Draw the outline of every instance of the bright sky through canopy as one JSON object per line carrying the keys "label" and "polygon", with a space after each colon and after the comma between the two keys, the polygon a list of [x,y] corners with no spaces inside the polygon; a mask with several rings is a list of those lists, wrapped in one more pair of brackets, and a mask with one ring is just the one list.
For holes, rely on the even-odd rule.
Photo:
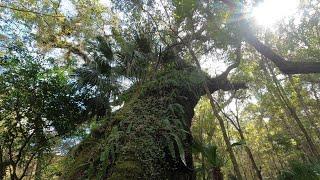
{"label": "bright sky through canopy", "polygon": [[253,10],[252,15],[255,20],[258,24],[267,28],[271,27],[284,18],[291,16],[296,12],[299,5],[299,0],[265,0],[260,4]]}

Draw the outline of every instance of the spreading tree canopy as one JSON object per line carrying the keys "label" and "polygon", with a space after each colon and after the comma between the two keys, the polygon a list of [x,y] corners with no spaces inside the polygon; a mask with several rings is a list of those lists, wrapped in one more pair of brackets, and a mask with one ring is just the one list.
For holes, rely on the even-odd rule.
{"label": "spreading tree canopy", "polygon": [[[32,159],[40,157],[48,143],[51,135],[69,133],[83,125],[87,133],[76,147],[68,153],[60,175],[65,179],[196,179],[196,168],[194,161],[202,160],[202,177],[222,177],[221,169],[224,163],[219,156],[219,148],[214,144],[219,138],[232,163],[232,173],[239,179],[246,175],[247,169],[241,169],[237,147],[243,147],[257,178],[262,179],[265,175],[259,164],[263,164],[262,160],[257,162],[257,154],[245,141],[257,142],[247,135],[245,128],[254,126],[249,119],[253,119],[262,127],[256,128],[267,133],[265,139],[271,146],[272,151],[277,157],[281,148],[280,144],[288,148],[296,147],[297,151],[307,155],[303,158],[313,163],[319,158],[319,120],[310,109],[319,105],[317,80],[320,69],[318,47],[319,31],[317,14],[319,10],[316,0],[301,3],[301,13],[298,20],[290,19],[280,25],[276,32],[264,31],[256,25],[248,12],[261,1],[221,0],[119,0],[105,1],[93,0],[7,1],[0,2],[1,24],[1,63],[3,70],[1,74],[1,124],[5,125],[2,131],[4,144],[0,147],[1,153],[1,173],[10,168],[10,178],[21,179],[26,173],[16,173],[17,169],[27,169]],[[201,118],[194,117],[194,108],[204,95],[209,99],[211,114],[221,134],[213,133],[210,128],[206,129],[211,137],[203,137],[202,123],[200,131],[195,124],[195,132],[199,131],[200,139],[194,140],[191,131],[193,123],[202,122]],[[10,45],[23,46],[32,54],[42,55],[40,59],[54,58],[53,64],[41,64],[32,56],[28,56],[18,50],[12,50]],[[225,112],[224,108],[234,99],[243,101],[243,108],[235,107],[236,111]],[[224,60],[224,68],[218,69],[218,73],[214,74],[214,67],[203,69],[209,58],[216,66]],[[229,91],[230,100],[226,100],[223,91]],[[313,95],[305,98],[308,90],[313,90]],[[191,152],[193,144],[196,151],[194,159]],[[218,91],[222,97],[211,96]],[[281,123],[281,128],[274,125],[276,121]],[[284,133],[284,129],[291,130],[291,125],[293,132]],[[284,168],[281,160],[275,161]],[[232,138],[237,137],[237,142],[231,142]],[[297,131],[300,138],[293,137]],[[268,134],[270,126],[274,130]],[[291,140],[299,145],[294,146]],[[22,157],[26,159],[19,163]]]}

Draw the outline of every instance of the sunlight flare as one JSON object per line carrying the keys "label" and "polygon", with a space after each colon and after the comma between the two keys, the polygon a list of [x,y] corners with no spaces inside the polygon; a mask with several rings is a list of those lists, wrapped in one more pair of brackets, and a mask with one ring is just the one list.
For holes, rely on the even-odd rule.
{"label": "sunlight flare", "polygon": [[275,25],[276,23],[285,18],[291,16],[295,13],[298,8],[299,2],[299,0],[266,0],[253,9],[252,15],[258,25],[263,26],[269,28]]}

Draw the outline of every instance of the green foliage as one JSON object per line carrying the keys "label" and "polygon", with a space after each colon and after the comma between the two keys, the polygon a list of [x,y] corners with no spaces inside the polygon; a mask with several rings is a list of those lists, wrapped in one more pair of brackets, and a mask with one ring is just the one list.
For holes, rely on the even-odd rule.
{"label": "green foliage", "polygon": [[[68,1],[52,0],[19,0],[13,1],[5,0],[1,2],[0,37],[1,74],[0,79],[0,145],[1,157],[7,155],[9,146],[16,155],[19,148],[27,141],[20,167],[26,167],[27,158],[32,158],[32,153],[49,152],[52,144],[56,143],[52,138],[78,128],[76,126],[89,118],[102,120],[94,122],[90,135],[85,134],[86,138],[70,154],[66,161],[64,173],[65,179],[79,178],[104,179],[127,179],[155,177],[159,179],[171,178],[172,171],[185,169],[189,157],[186,151],[190,146],[190,129],[193,112],[193,105],[199,100],[205,75],[195,70],[188,46],[195,51],[197,57],[209,57],[223,54],[222,59],[227,65],[234,61],[234,47],[242,40],[239,35],[238,12],[231,12],[222,1],[192,0],[112,0],[112,10],[102,5],[100,0],[72,0]],[[278,172],[292,159],[312,160],[314,156],[309,151],[308,141],[302,136],[301,126],[305,127],[306,132],[319,150],[318,143],[320,138],[319,127],[319,75],[303,75],[291,77],[284,76],[271,64],[245,44],[242,45],[243,56],[239,67],[228,76],[233,80],[248,82],[250,87],[242,100],[241,107],[236,111],[247,140],[232,143],[232,147],[244,145],[251,148],[261,167],[264,176],[275,178]],[[271,31],[255,31],[254,23],[248,25],[257,36],[274,50],[292,61],[316,61],[320,58],[319,47],[319,9],[317,0],[301,1],[299,16],[282,22]],[[225,148],[219,128],[214,119],[209,102],[203,102],[197,110],[197,117],[202,116],[201,122],[195,119],[193,136],[200,137],[203,145],[195,156],[195,163],[220,168],[223,164],[219,157],[226,157],[226,151],[219,150]],[[65,49],[65,59],[85,59],[86,63],[76,71],[76,77],[68,77],[69,69],[59,67],[54,63],[37,60],[21,51],[11,54],[3,49],[16,50],[25,40],[30,41],[33,50],[46,52],[56,48]],[[287,172],[283,172],[283,176],[288,178],[305,177],[307,171],[313,179],[313,168],[308,165],[294,164]],[[252,169],[244,148],[233,148],[242,167],[243,174],[251,178]],[[255,4],[258,0],[250,1],[230,0],[238,4],[237,11],[243,5],[250,10],[251,3]],[[228,134],[232,140],[239,138],[237,131],[226,123]],[[75,8],[67,12],[62,12],[64,2],[70,2]],[[229,160],[221,170],[226,174],[233,171]],[[128,81],[134,85],[127,91],[123,93],[124,88],[120,83]],[[124,107],[112,114],[110,107],[124,103]],[[7,37],[16,43],[16,47],[7,46]],[[69,85],[76,79],[78,89]],[[301,125],[297,126],[296,119],[301,120]],[[4,157],[2,161],[7,162],[8,157]],[[207,162],[201,162],[203,156]],[[235,109],[232,105],[228,109]],[[163,173],[165,177],[158,177]],[[241,18],[252,18],[247,16]]]}
{"label": "green foliage", "polygon": [[214,167],[215,168],[221,168],[226,162],[224,157],[220,155],[219,155],[217,146],[213,144],[203,144],[200,142],[196,140],[194,140],[193,148],[193,152],[196,153],[201,153],[201,154],[205,159],[205,161],[209,163],[209,167],[208,168],[209,170]]}
{"label": "green foliage", "polygon": [[180,22],[184,20],[184,18],[188,17],[192,17],[193,12],[195,9],[197,1],[195,0],[173,0],[172,2],[176,9],[175,8],[174,14],[177,21]]}
{"label": "green foliage", "polygon": [[[172,134],[169,134],[173,136],[175,141],[178,148],[179,155],[180,159],[183,163],[186,167],[187,166],[186,161],[185,154],[185,150],[183,145],[179,137],[175,134],[171,133]],[[172,157],[176,157],[176,156],[171,154]]]}
{"label": "green foliage", "polygon": [[308,164],[303,163],[295,161],[291,162],[290,161],[289,167],[287,170],[283,170],[279,176],[278,179],[281,180],[306,180],[304,179],[316,180],[320,179],[320,163]]}
{"label": "green foliage", "polygon": [[96,117],[99,119],[103,117],[107,117],[110,118],[111,112],[111,105],[119,105],[112,101],[112,99],[116,99],[120,91],[120,85],[118,82],[119,76],[122,76],[117,71],[117,67],[111,66],[115,63],[114,54],[110,42],[107,41],[105,37],[98,36],[97,43],[92,45],[93,57],[93,61],[87,62],[82,67],[75,69],[75,77],[77,81],[76,85],[82,96],[82,100],[86,109],[86,113],[91,117]]}
{"label": "green foliage", "polygon": [[[181,170],[185,169],[188,163],[185,148],[191,145],[187,138],[190,135],[187,127],[189,123],[187,120],[192,117],[186,117],[186,108],[193,105],[187,103],[196,103],[200,93],[195,92],[201,85],[201,80],[200,75],[195,76],[198,72],[195,68],[189,67],[189,69],[175,69],[161,71],[154,79],[139,86],[132,86],[128,92],[133,93],[126,101],[124,107],[117,111],[111,116],[111,120],[106,122],[100,127],[93,130],[90,136],[86,139],[74,150],[72,158],[68,158],[66,165],[66,169],[63,178],[70,179],[79,176],[83,178],[97,178],[97,177],[115,179],[127,178],[133,175],[142,178],[164,178],[172,173],[176,173],[177,169]],[[177,96],[182,93],[185,97]],[[99,172],[94,175],[90,172]],[[168,158],[171,163],[167,162]]]}
{"label": "green foliage", "polygon": [[10,161],[15,169],[11,171],[10,176],[22,178],[30,171],[30,164],[51,153],[53,147],[56,143],[56,139],[69,133],[74,130],[77,125],[85,121],[82,115],[82,110],[79,99],[74,88],[69,82],[67,76],[68,70],[51,64],[49,60],[45,60],[32,56],[26,51],[20,47],[13,47],[10,52],[0,59],[1,64],[0,85],[0,141],[1,161]]}
{"label": "green foliage", "polygon": [[37,178],[42,179],[49,180],[57,180],[61,174],[61,173],[63,170],[63,161],[64,157],[62,156],[57,155],[53,153],[45,157],[43,161],[37,161],[37,163],[42,163],[41,166],[42,167],[41,172]]}
{"label": "green foliage", "polygon": [[[7,113],[17,113],[17,118],[21,119],[26,118],[31,121],[30,123],[41,123],[36,125],[36,127],[46,125],[52,126],[61,134],[68,132],[75,127],[75,125],[83,120],[81,117],[81,108],[78,103],[80,99],[76,96],[75,89],[69,84],[67,76],[68,70],[60,68],[49,63],[51,61],[42,61],[25,54],[21,53],[22,57],[11,55],[1,58],[3,72],[0,76],[1,95],[2,99],[1,100],[3,115]],[[7,116],[2,120],[13,118]]]}
{"label": "green foliage", "polygon": [[[103,31],[104,25],[111,24],[115,25],[117,21],[111,18],[109,19],[104,18],[105,13],[112,14],[108,7],[101,5],[101,1],[95,0],[89,1],[85,0],[69,1],[63,1],[63,2],[55,0],[50,1],[46,0],[39,1],[27,0],[29,1],[20,0],[16,1],[3,1],[3,6],[12,8],[1,8],[0,11],[10,15],[9,22],[16,25],[23,24],[28,24],[22,31],[27,29],[28,33],[32,34],[33,38],[39,47],[46,50],[53,48],[64,48],[73,51],[75,46],[81,44],[86,46],[88,42],[87,39],[93,39]],[[66,38],[72,38],[74,41],[67,41]],[[31,33],[31,29],[36,30]]]}

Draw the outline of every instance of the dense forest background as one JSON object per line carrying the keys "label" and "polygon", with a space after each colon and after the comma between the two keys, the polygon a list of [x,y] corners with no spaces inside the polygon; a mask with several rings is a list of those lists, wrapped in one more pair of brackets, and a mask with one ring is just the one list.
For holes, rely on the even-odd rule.
{"label": "dense forest background", "polygon": [[320,23],[320,0],[290,1],[258,0],[38,0],[0,0],[0,179],[193,179],[320,179]]}

